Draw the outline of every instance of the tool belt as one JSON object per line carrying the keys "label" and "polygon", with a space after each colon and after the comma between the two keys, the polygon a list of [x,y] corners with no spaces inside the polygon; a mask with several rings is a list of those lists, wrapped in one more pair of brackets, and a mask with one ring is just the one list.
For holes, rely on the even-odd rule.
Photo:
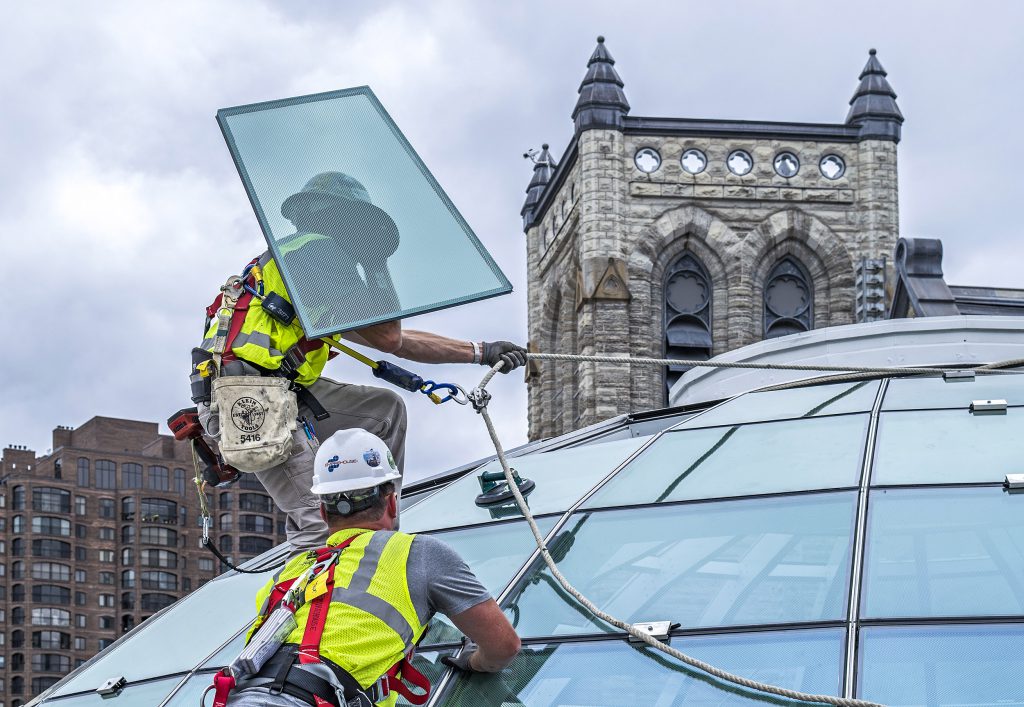
{"label": "tool belt", "polygon": [[298,658],[298,645],[288,644],[278,651],[257,674],[239,681],[235,688],[237,692],[258,688],[267,689],[273,694],[287,694],[314,706],[326,703],[334,707],[370,707],[387,697],[387,687],[380,680],[366,690],[345,670],[321,657],[318,664],[300,665]]}

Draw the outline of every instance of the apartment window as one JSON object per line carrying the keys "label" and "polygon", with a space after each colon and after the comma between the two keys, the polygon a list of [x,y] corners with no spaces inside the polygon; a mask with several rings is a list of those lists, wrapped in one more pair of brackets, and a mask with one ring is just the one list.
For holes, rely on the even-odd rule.
{"label": "apartment window", "polygon": [[134,588],[135,584],[135,571],[132,569],[122,571],[121,576],[121,588]]}
{"label": "apartment window", "polygon": [[25,490],[23,486],[15,486],[12,491],[12,499],[11,510],[25,510]]}
{"label": "apartment window", "polygon": [[[71,615],[69,611],[50,607],[31,608],[31,625],[54,626],[70,626]],[[21,616],[23,621],[23,612]]]}
{"label": "apartment window", "polygon": [[158,571],[143,571],[140,576],[142,589],[153,589],[171,591],[178,591],[178,579],[176,575],[168,572]]}
{"label": "apartment window", "polygon": [[75,549],[75,555],[76,561],[82,562],[87,561],[88,553],[87,548],[83,546],[77,546]]}
{"label": "apartment window", "polygon": [[99,501],[99,514],[101,518],[108,519],[113,519],[115,516],[115,503],[113,499],[105,498],[101,498]]}
{"label": "apartment window", "polygon": [[184,496],[186,492],[186,473],[184,469],[176,468],[174,471],[174,476],[175,490],[179,495]]}
{"label": "apartment window", "polygon": [[83,524],[75,524],[75,534],[76,538],[81,539],[85,539],[87,536],[87,527]]}
{"label": "apartment window", "polygon": [[87,597],[85,592],[79,591],[75,591],[75,606],[84,606],[87,602]]}
{"label": "apartment window", "polygon": [[134,555],[132,547],[122,548],[121,555],[121,565],[128,565],[133,564],[134,560],[133,557]]}
{"label": "apartment window", "polygon": [[170,528],[146,526],[141,529],[140,536],[141,543],[168,546],[173,547],[177,545],[178,541],[178,535],[176,531]]}
{"label": "apartment window", "polygon": [[87,574],[85,570],[75,570],[75,581],[78,583],[85,583],[87,580]]}
{"label": "apartment window", "polygon": [[96,488],[105,489],[116,489],[116,465],[113,461],[107,460],[98,460],[95,462],[96,482]]}
{"label": "apartment window", "polygon": [[121,512],[122,520],[127,521],[131,521],[135,519],[135,514],[136,506],[134,497],[123,497],[121,500]]}
{"label": "apartment window", "polygon": [[18,560],[11,563],[11,579],[22,579],[24,576],[24,561]]}
{"label": "apartment window", "polygon": [[239,539],[239,552],[244,555],[258,555],[268,551],[272,548],[273,544],[271,540],[263,537],[244,536]]}
{"label": "apartment window", "polygon": [[222,513],[219,517],[220,530],[229,531],[233,530],[233,518],[231,513]]}
{"label": "apartment window", "polygon": [[58,654],[38,653],[32,656],[32,670],[39,672],[69,672],[71,668],[70,657]]}
{"label": "apartment window", "polygon": [[19,648],[23,647],[24,643],[24,638],[25,632],[19,629],[11,632],[11,648]]}
{"label": "apartment window", "polygon": [[6,575],[6,565],[2,563],[0,563],[0,578],[5,577]]}
{"label": "apartment window", "polygon": [[[24,540],[20,538],[15,538],[12,542],[12,555],[16,557],[24,556],[25,548]],[[2,541],[0,541],[0,546],[2,546]]]}
{"label": "apartment window", "polygon": [[37,584],[32,587],[32,597],[33,603],[46,604],[55,604],[66,605],[70,604],[71,598],[71,593],[68,588],[56,585],[46,584]]}
{"label": "apartment window", "polygon": [[32,506],[34,510],[44,512],[71,513],[71,495],[69,491],[61,489],[46,487],[39,487],[32,490]]}
{"label": "apartment window", "polygon": [[114,528],[110,527],[101,527],[98,531],[99,539],[107,541],[113,541],[115,538],[115,532]]}
{"label": "apartment window", "polygon": [[104,639],[100,638],[102,639],[98,639],[98,647],[100,651],[101,651],[108,647],[113,643],[113,639]]}
{"label": "apartment window", "polygon": [[149,490],[170,491],[170,486],[169,471],[166,467],[155,465],[149,466],[148,483]]}
{"label": "apartment window", "polygon": [[199,570],[203,571],[212,572],[214,569],[214,562],[212,558],[202,557],[198,559],[198,566]]}
{"label": "apartment window", "polygon": [[106,563],[114,563],[115,559],[114,552],[113,550],[98,550],[98,556],[99,562]]}
{"label": "apartment window", "polygon": [[[218,502],[218,506],[220,510],[230,510],[232,506],[232,498],[230,493],[226,491],[222,491],[219,495]],[[246,476],[244,473],[242,477]]]}
{"label": "apartment window", "polygon": [[[16,676],[11,679],[11,690],[12,694],[20,695],[24,693],[24,679],[20,676]],[[13,659],[12,661],[12,669],[13,667]],[[23,657],[22,662],[23,664]]]}
{"label": "apartment window", "polygon": [[135,606],[135,600],[133,592],[123,592],[121,596],[121,610],[134,610]]}
{"label": "apartment window", "polygon": [[242,515],[239,520],[239,531],[272,534],[274,531],[273,522],[271,518],[265,516],[249,515]]}
{"label": "apartment window", "polygon": [[98,605],[101,607],[113,607],[115,604],[115,598],[113,594],[98,594]]}
{"label": "apartment window", "polygon": [[115,573],[107,571],[103,571],[99,573],[99,583],[106,585],[111,585],[115,584]]}
{"label": "apartment window", "polygon": [[141,595],[141,609],[144,611],[158,611],[174,603],[178,599],[175,596],[161,593],[150,593]]}
{"label": "apartment window", "polygon": [[232,552],[233,548],[233,538],[229,535],[221,535],[219,542],[219,548],[222,553],[228,553]]}
{"label": "apartment window", "polygon": [[88,458],[82,457],[77,458],[77,484],[79,488],[90,488],[90,462]]}
{"label": "apartment window", "polygon": [[141,518],[144,522],[148,522],[168,524],[176,524],[178,512],[177,504],[172,501],[156,498],[145,498],[141,500],[140,509]]}
{"label": "apartment window", "polygon": [[124,544],[129,544],[135,541],[135,525],[126,525],[121,527],[121,542]]}
{"label": "apartment window", "polygon": [[76,515],[84,516],[87,515],[87,499],[83,496],[75,496],[75,511]]}
{"label": "apartment window", "polygon": [[128,614],[122,616],[122,625],[121,630],[123,634],[131,630],[134,626],[134,617]]}
{"label": "apartment window", "polygon": [[49,539],[36,539],[32,541],[32,553],[34,557],[44,557],[67,558],[71,558],[71,547],[70,543],[62,541]]}
{"label": "apartment window", "polygon": [[87,616],[83,614],[76,614],[76,623],[77,627],[82,628],[87,628]]}
{"label": "apartment window", "polygon": [[24,654],[20,653],[14,653],[11,658],[11,669],[16,671],[20,671],[24,670]]}
{"label": "apartment window", "polygon": [[12,533],[25,533],[25,521],[24,516],[20,515],[15,515],[12,519]]}
{"label": "apartment window", "polygon": [[32,530],[33,534],[49,535],[67,537],[71,536],[71,525],[70,521],[62,518],[47,516],[36,516],[32,518]]}
{"label": "apartment window", "polygon": [[86,643],[85,638],[81,637],[75,637],[74,642],[74,650],[78,651],[82,651],[86,649]]}
{"label": "apartment window", "polygon": [[143,469],[142,465],[135,463],[122,463],[121,470],[122,488],[129,489],[142,488],[142,477]]}
{"label": "apartment window", "polygon": [[100,629],[106,630],[110,630],[114,628],[114,616],[100,616],[98,619],[98,624]]}
{"label": "apartment window", "polygon": [[239,510],[271,513],[274,509],[273,503],[270,497],[262,494],[248,493],[239,494]]}
{"label": "apartment window", "polygon": [[41,562],[33,562],[31,573],[32,579],[41,580],[61,581],[65,582],[70,580],[71,570],[70,566],[61,563]]}
{"label": "apartment window", "polygon": [[140,552],[140,561],[143,566],[166,568],[177,568],[178,564],[178,557],[176,553],[167,550],[147,549]]}
{"label": "apartment window", "polygon": [[24,585],[20,584],[16,584],[11,587],[11,597],[12,601],[17,602],[24,601],[25,595],[25,590]]}

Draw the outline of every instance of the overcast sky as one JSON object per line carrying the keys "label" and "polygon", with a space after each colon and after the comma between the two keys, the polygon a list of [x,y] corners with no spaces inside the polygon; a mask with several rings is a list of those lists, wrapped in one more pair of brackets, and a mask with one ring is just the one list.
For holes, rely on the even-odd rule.
{"label": "overcast sky", "polygon": [[[365,84],[370,85],[516,287],[512,295],[408,320],[406,325],[464,338],[525,340],[525,243],[518,214],[531,171],[521,154],[547,141],[558,156],[572,135],[570,115],[597,34],[606,35],[634,115],[841,122],[870,47],[877,47],[906,119],[899,154],[901,235],[942,237],[947,282],[1024,287],[1024,251],[1018,227],[1024,154],[1022,85],[1024,4],[1005,2],[601,2],[302,2],[176,0],[172,2],[7,2],[0,14],[0,219],[4,382],[0,391],[0,443],[25,444],[45,454],[55,425],[80,425],[95,414],[158,421],[188,403],[188,353],[201,337],[203,310],[225,278],[264,249],[263,239],[213,117],[218,108]],[[418,477],[491,453],[484,428],[475,414],[451,404],[438,408],[410,393],[409,477]],[[518,373],[494,383],[492,408],[509,446],[525,441],[525,387]],[[473,386],[485,369],[467,366],[420,367],[429,377]],[[373,383],[365,367],[338,359],[327,374],[351,382]]]}

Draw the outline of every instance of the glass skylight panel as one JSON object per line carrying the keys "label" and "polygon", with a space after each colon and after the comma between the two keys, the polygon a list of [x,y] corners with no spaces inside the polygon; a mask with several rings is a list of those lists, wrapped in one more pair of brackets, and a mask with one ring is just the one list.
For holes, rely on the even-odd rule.
{"label": "glass skylight panel", "polygon": [[893,410],[933,408],[956,408],[967,409],[973,400],[984,400],[995,399],[1006,400],[1009,405],[1024,405],[1024,375],[1003,373],[985,374],[978,373],[973,381],[967,380],[946,381],[941,377],[891,379],[884,395],[882,410]]}
{"label": "glass skylight panel", "polygon": [[881,413],[877,436],[875,464],[871,482],[877,485],[900,484],[933,484],[979,482],[1001,483],[1008,473],[1020,473],[1024,460],[1024,408],[1011,408],[1004,414],[972,414],[966,409],[892,412]]}
{"label": "glass skylight panel", "polygon": [[[89,692],[65,699],[53,700],[48,698],[42,704],[47,706],[58,707],[130,707],[140,705],[160,705],[182,680],[184,675],[177,675],[173,677],[155,680],[136,685],[130,684],[123,689],[117,696],[105,698],[93,691],[99,684],[93,687]],[[140,656],[136,656],[137,662],[145,662]],[[62,689],[58,694],[68,694]],[[208,685],[213,680],[208,678]],[[108,677],[116,677],[115,673]],[[197,699],[193,704],[199,704]]]}
{"label": "glass skylight panel", "polygon": [[761,421],[811,417],[847,413],[870,412],[879,386],[879,381],[859,381],[850,383],[809,386],[785,390],[744,394],[683,422],[678,428],[683,429]]}
{"label": "glass skylight panel", "polygon": [[[535,539],[525,520],[516,522],[437,533],[433,536],[451,545],[465,561],[483,585],[497,598],[525,563],[536,548]],[[425,645],[461,641],[462,635],[444,615],[438,614],[432,620],[429,628],[421,643]],[[546,535],[554,525],[559,516],[536,519],[540,530]]]}
{"label": "glass skylight panel", "polygon": [[[644,444],[649,438],[639,437],[630,439],[528,455],[510,459],[510,465],[524,477],[535,482],[536,488],[526,497],[532,511],[537,515],[564,511]],[[401,530],[409,533],[490,522],[501,518],[522,517],[513,500],[506,504],[484,508],[475,504],[476,497],[482,492],[478,478],[483,471],[501,470],[496,460],[469,474],[414,506],[401,515]]]}
{"label": "glass skylight panel", "polygon": [[858,485],[868,422],[868,414],[861,414],[667,432],[619,472],[584,504],[586,508],[608,507],[632,504],[751,495],[780,492],[851,487]]}
{"label": "glass skylight panel", "polygon": [[251,622],[256,612],[255,596],[258,589],[272,577],[276,567],[267,572],[259,574],[236,574],[224,575],[210,582],[176,603],[166,611],[142,624],[60,687],[54,695],[64,695],[82,691],[92,691],[110,677],[123,676],[130,683],[148,678],[191,670],[201,659],[214,651],[244,626]]}
{"label": "glass skylight panel", "polygon": [[357,88],[225,109],[217,115],[228,146],[308,339],[511,292],[511,285],[369,88]]}
{"label": "glass skylight panel", "polygon": [[[683,705],[712,705],[740,703],[786,704],[790,703],[717,680],[695,670],[666,655],[619,640],[595,642],[529,645],[503,673],[460,676],[452,692],[440,703],[449,707],[487,705],[529,705],[533,707],[584,705],[595,707],[633,705],[665,707]],[[671,645],[700,659],[751,678],[802,691],[838,696],[843,632],[840,628],[702,637],[674,637]]]}
{"label": "glass skylight panel", "polygon": [[[834,620],[844,617],[855,492],[832,493],[688,504],[574,514],[562,530],[565,539],[551,548],[562,573],[584,594],[609,613],[626,621],[673,621],[687,628]],[[522,637],[611,632],[566,594],[539,561],[503,605]]]}
{"label": "glass skylight panel", "polygon": [[869,521],[866,550],[865,581],[861,613],[864,618],[1024,615],[1024,495],[1009,495],[997,487],[974,488],[908,489],[872,490],[869,502]]}
{"label": "glass skylight panel", "polygon": [[890,705],[1024,705],[1024,682],[1019,677],[1024,646],[1024,625],[970,625],[965,626],[906,627],[862,627],[860,633],[860,657],[858,669],[858,697]]}

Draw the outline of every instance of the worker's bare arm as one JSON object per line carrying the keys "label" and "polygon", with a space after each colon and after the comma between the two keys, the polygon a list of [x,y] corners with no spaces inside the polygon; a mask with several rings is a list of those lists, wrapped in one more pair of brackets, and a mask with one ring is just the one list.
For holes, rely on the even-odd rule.
{"label": "worker's bare arm", "polygon": [[474,350],[472,344],[468,341],[455,339],[428,332],[413,330],[403,330],[400,322],[396,321],[372,326],[346,333],[344,337],[350,340],[402,358],[422,363],[472,363]]}
{"label": "worker's bare arm", "polygon": [[481,603],[459,614],[450,617],[454,624],[458,628],[477,644],[478,649],[471,659],[470,664],[473,670],[481,672],[498,672],[511,663],[520,650],[520,640],[513,627],[495,601],[491,599]]}

